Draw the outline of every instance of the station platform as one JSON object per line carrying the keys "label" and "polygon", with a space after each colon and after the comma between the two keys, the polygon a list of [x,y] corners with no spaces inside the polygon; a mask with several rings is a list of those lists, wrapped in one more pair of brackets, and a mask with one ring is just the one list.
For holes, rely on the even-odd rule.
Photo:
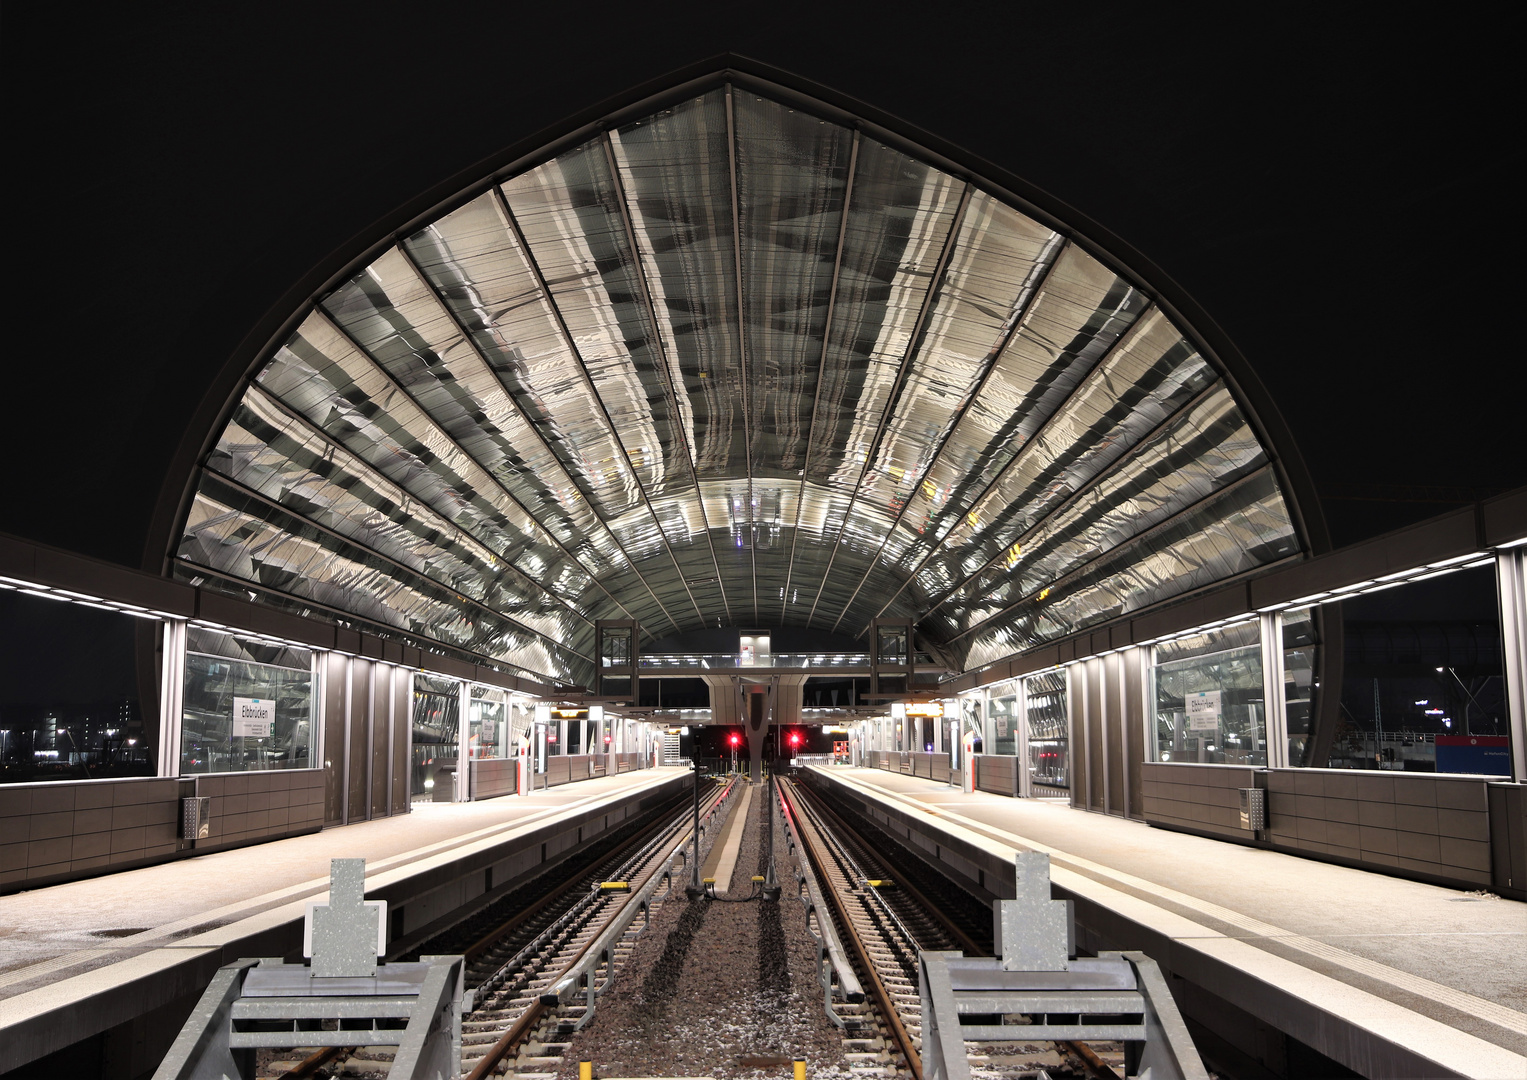
{"label": "station platform", "polygon": [[[478,901],[489,903],[558,855],[609,827],[691,787],[690,769],[666,767],[640,770],[535,792],[471,803],[416,803],[410,813],[0,897],[0,1074],[159,1010],[169,1010],[157,1027],[180,1027],[175,1012],[188,1009],[218,966],[241,957],[299,954],[306,904],[327,897],[331,858],[366,858],[367,898],[388,900],[390,954],[432,933],[435,920]],[[124,1033],[124,1038],[145,1046],[145,1032]]]}
{"label": "station platform", "polygon": [[1011,895],[1015,850],[1048,851],[1055,896],[1075,900],[1078,923],[1101,947],[1144,950],[1170,973],[1363,1075],[1527,1078],[1527,905],[1154,827],[1140,822],[1079,810],[1057,800],[1012,799],[876,769],[812,765],[813,784],[827,784],[952,873],[997,895]]}

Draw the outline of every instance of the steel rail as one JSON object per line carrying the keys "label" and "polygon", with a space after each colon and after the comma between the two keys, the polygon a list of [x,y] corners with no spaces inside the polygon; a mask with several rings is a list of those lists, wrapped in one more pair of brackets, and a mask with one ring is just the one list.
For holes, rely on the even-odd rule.
{"label": "steel rail", "polygon": [[[970,937],[969,933],[949,919],[940,905],[931,900],[910,881],[899,875],[896,879],[896,887],[911,897],[922,910],[932,917],[960,948],[968,955],[985,955],[989,952]],[[832,828],[847,836],[863,850],[874,851],[876,847],[858,832],[851,824],[824,802],[814,799],[812,806],[813,813],[828,820]]]}
{"label": "steel rail", "polygon": [[[868,980],[868,988],[897,1046],[916,1080],[924,1080],[921,1055],[902,1019],[870,953],[867,943],[863,940],[843,898],[837,889],[828,888],[827,895],[830,903],[848,937]],[[822,880],[828,880],[826,855],[821,849],[821,842],[814,824],[804,817],[797,816],[802,828],[802,848],[815,871]],[[793,801],[795,785],[787,781],[781,784],[782,796]]]}
{"label": "steel rail", "polygon": [[351,1046],[345,1047],[335,1046],[320,1049],[290,1069],[279,1074],[279,1080],[301,1080],[314,1075],[322,1068],[337,1059],[353,1054],[358,1048]]}
{"label": "steel rail", "polygon": [[[848,958],[830,912],[823,901],[824,889],[809,863],[798,863],[798,886],[805,889],[807,929],[818,942],[820,979],[826,998],[824,1006],[831,1020],[841,1028],[846,1024],[831,1008],[833,994],[832,975],[821,968],[823,955],[830,963],[831,971],[837,974],[839,992],[848,1004],[860,1004],[865,996],[862,985]],[[787,831],[787,839],[796,852],[804,850],[795,810],[778,790],[779,810]],[[811,933],[810,918],[814,912],[817,916],[818,933]]]}
{"label": "steel rail", "polygon": [[[929,900],[912,884],[904,878],[898,876],[896,883],[899,890],[911,896],[925,913],[931,916],[962,948],[966,955],[988,955],[988,951],[972,940],[967,933],[948,919],[941,908]],[[1057,1040],[1056,1044],[1076,1057],[1083,1071],[1094,1080],[1119,1080],[1119,1076],[1087,1043],[1073,1040]],[[876,849],[856,829],[821,799],[812,799],[811,811],[829,819],[833,828],[848,836],[864,850],[871,851]],[[900,926],[899,921],[876,889],[870,888],[872,896]],[[911,941],[916,941],[909,931],[903,929]],[[852,863],[851,856],[845,852],[844,856]]]}
{"label": "steel rail", "polygon": [[[466,963],[470,965],[502,939],[547,907],[566,897],[567,893],[582,873],[578,873],[565,881],[561,887],[553,887],[546,895],[484,935],[463,952]],[[672,817],[656,819],[627,840],[622,847],[629,849],[635,847],[640,851],[649,847],[657,834],[675,829],[677,825]],[[686,798],[684,810],[688,811],[688,802]]]}

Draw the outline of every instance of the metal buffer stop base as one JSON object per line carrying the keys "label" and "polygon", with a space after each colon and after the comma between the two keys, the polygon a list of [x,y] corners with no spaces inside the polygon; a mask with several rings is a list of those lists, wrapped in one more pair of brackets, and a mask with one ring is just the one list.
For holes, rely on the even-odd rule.
{"label": "metal buffer stop base", "polygon": [[923,1025],[922,1054],[926,1080],[967,1080],[971,1075],[964,1042],[1117,1041],[1125,1043],[1127,1076],[1141,1080],[1206,1080],[1208,1076],[1157,964],[1142,953],[1104,953],[1095,958],[1074,958],[1074,919],[1069,902],[1051,900],[1048,854],[1022,851],[1016,858],[1017,898],[994,903],[996,958],[968,958],[959,952],[923,952],[918,956]]}
{"label": "metal buffer stop base", "polygon": [[378,964],[385,949],[385,902],[364,900],[364,859],[333,859],[329,904],[308,904],[304,944],[312,965],[282,963],[281,958],[244,959],[218,969],[153,1080],[254,1080],[257,1049],[291,1050],[301,1047],[397,1046],[390,1076],[395,1080],[453,1080],[459,1074],[463,964],[461,956],[426,956],[416,963]]}

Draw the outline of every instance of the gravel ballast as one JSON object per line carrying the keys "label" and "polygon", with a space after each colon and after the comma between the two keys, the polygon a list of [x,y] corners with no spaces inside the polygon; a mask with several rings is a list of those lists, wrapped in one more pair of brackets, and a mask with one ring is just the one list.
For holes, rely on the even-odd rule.
{"label": "gravel ballast", "polygon": [[754,899],[753,874],[766,874],[767,858],[763,842],[766,786],[753,797],[730,888],[715,899],[687,900],[681,887],[653,913],[652,922],[616,976],[611,992],[599,1001],[595,1020],[571,1039],[558,1077],[576,1078],[580,1060],[592,1061],[595,1077],[702,1076],[752,1078],[791,1076],[790,1060],[806,1059],[809,1076],[829,1078],[850,1076],[839,1032],[826,1017],[815,969],[816,947],[806,931],[805,908],[795,897],[795,871],[782,826],[775,820],[776,875],[785,889],[778,903]]}

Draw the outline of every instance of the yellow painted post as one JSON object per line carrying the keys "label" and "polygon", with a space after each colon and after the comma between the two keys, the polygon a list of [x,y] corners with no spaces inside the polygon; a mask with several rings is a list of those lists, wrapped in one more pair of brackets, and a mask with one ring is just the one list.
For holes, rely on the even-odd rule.
{"label": "yellow painted post", "polygon": [[581,1061],[579,1064],[579,1080],[592,1080],[592,1065],[590,1061]]}
{"label": "yellow painted post", "polygon": [[806,1080],[806,1062],[803,1060],[796,1060],[794,1063],[794,1080]]}

